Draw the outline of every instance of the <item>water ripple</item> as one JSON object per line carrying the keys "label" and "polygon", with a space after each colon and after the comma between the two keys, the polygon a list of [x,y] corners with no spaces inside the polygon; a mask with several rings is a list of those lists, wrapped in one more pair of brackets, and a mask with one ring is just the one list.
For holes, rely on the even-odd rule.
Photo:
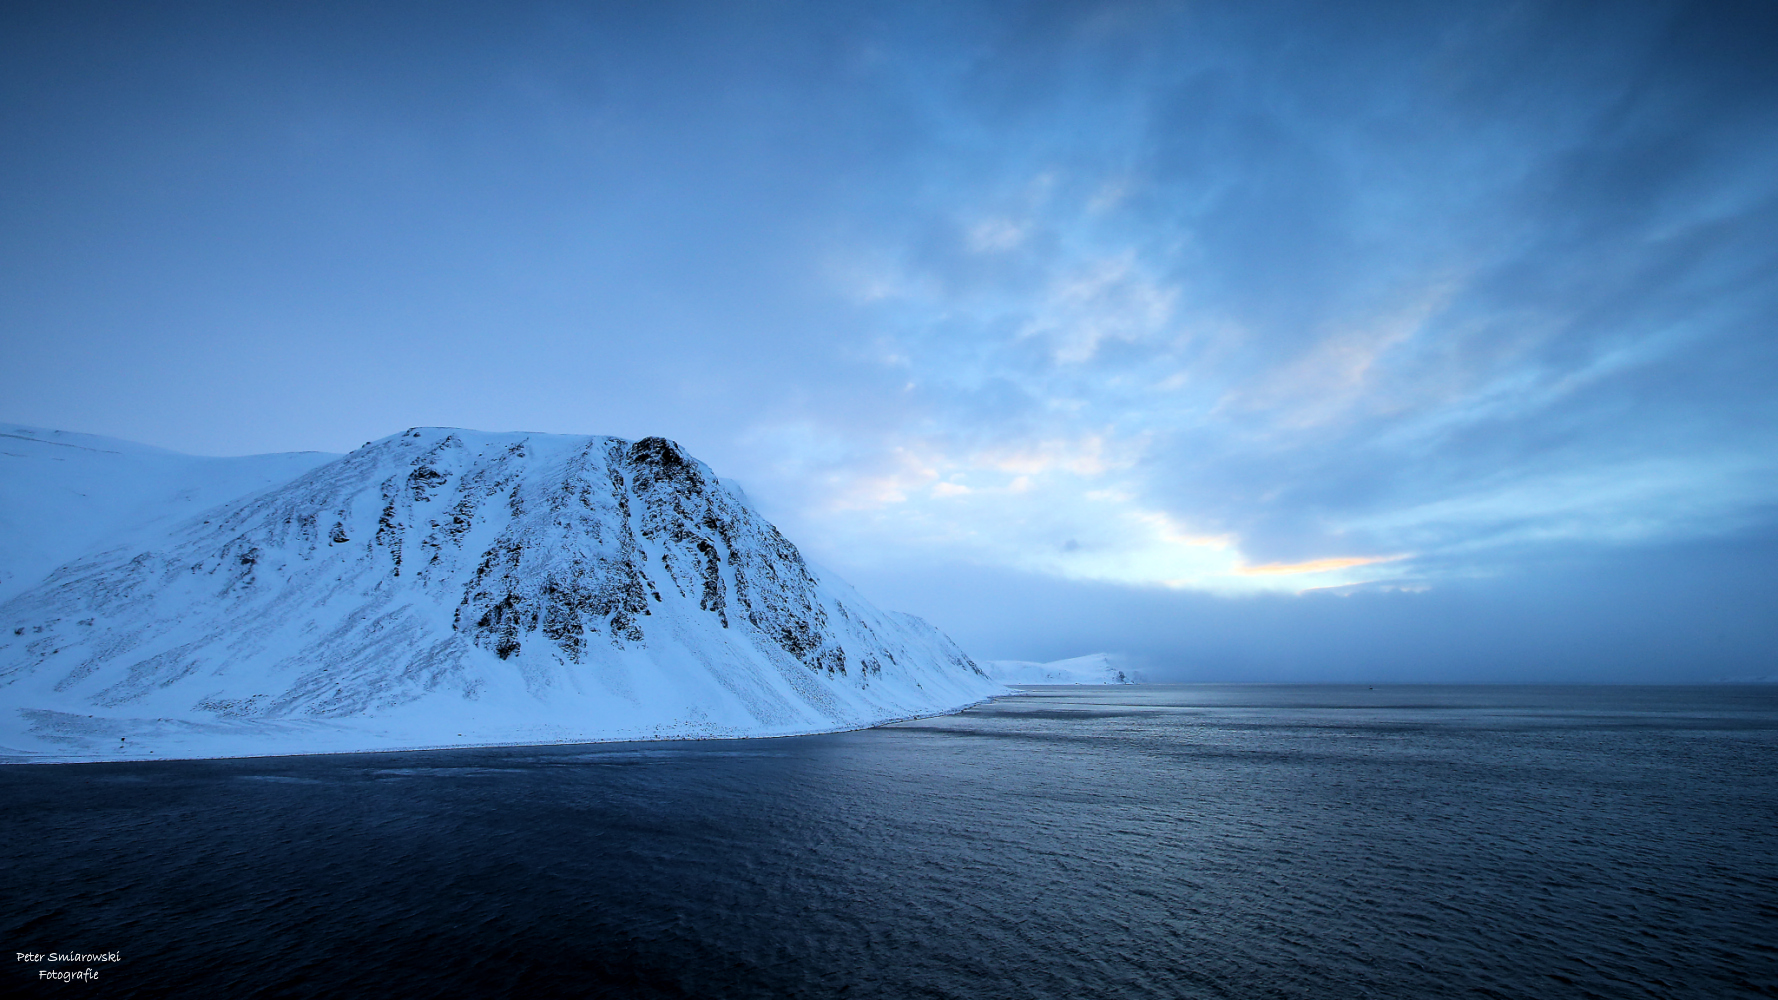
{"label": "water ripple", "polygon": [[[101,971],[108,996],[1113,997],[1709,997],[1777,995],[1778,694],[1769,689],[1188,687],[1039,690],[961,714],[867,732],[777,740],[514,748],[387,755],[0,768],[8,906],[0,919],[15,950],[121,951],[125,960]],[[16,962],[8,973],[23,990],[38,966]]]}

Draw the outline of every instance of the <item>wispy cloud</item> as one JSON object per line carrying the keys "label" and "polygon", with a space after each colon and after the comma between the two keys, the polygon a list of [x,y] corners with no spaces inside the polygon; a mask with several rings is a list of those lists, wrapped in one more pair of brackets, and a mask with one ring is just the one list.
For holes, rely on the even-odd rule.
{"label": "wispy cloud", "polygon": [[[1671,109],[1732,85],[1676,72],[1672,12],[1650,11],[1597,32],[1562,15],[1439,16],[1427,8],[1368,36],[1340,14],[1309,18],[1292,37],[1343,39],[1328,63],[1277,64],[1233,41],[1244,19],[1197,21],[1191,34],[1164,16],[1136,15],[1127,35],[1071,34],[1062,17],[1041,44],[1058,62],[979,67],[952,92],[943,137],[965,119],[978,132],[970,149],[926,189],[933,216],[845,255],[875,261],[865,313],[917,384],[900,429],[934,448],[923,493],[898,488],[882,530],[936,516],[919,505],[942,500],[979,559],[1071,577],[1214,589],[1337,575],[1341,587],[1382,571],[1449,572],[1464,559],[1527,540],[1614,542],[1736,530],[1772,505],[1773,408],[1740,386],[1718,397],[1712,368],[1752,355],[1778,293],[1750,270],[1778,256],[1752,235],[1778,187],[1747,164],[1769,162],[1778,141],[1773,115],[1733,96],[1748,141],[1723,146],[1720,117],[1692,124]],[[1039,114],[1021,112],[990,82],[1028,72],[1057,86],[1094,45],[1123,45],[1122,67]],[[1642,199],[1640,212],[1585,186],[1583,177]],[[1592,56],[1573,63],[1557,40],[1586,35]],[[1665,144],[1709,150],[1709,157],[1648,153]],[[1743,185],[1734,196],[1696,181],[1706,175]]]}

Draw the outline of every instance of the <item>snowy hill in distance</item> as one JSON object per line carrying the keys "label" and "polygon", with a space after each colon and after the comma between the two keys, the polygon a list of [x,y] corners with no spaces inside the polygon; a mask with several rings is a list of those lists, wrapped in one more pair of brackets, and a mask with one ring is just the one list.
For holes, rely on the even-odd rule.
{"label": "snowy hill in distance", "polygon": [[191,456],[107,437],[0,424],[0,603],[38,582],[57,566],[98,547],[122,541],[135,534],[165,526],[220,503],[279,484],[338,456],[311,452],[216,458]]}
{"label": "snowy hill in distance", "polygon": [[[0,605],[0,756],[21,760],[235,755],[672,737],[777,735],[846,729],[955,710],[1005,691],[941,633],[916,617],[877,610],[843,582],[821,574],[733,488],[671,441],[413,428],[342,456],[261,456],[253,460],[195,460],[99,439],[26,431],[18,449],[68,447],[62,462],[29,454],[8,468],[6,517],[48,525],[38,560],[84,546],[80,555]],[[57,523],[44,494],[84,484],[94,524],[70,514]],[[238,487],[245,490],[206,509],[199,505]]]}
{"label": "snowy hill in distance", "polygon": [[990,677],[1009,685],[1117,684],[1136,683],[1134,674],[1117,666],[1111,654],[1095,653],[1077,657],[1044,663],[1011,660],[985,661],[982,665]]}

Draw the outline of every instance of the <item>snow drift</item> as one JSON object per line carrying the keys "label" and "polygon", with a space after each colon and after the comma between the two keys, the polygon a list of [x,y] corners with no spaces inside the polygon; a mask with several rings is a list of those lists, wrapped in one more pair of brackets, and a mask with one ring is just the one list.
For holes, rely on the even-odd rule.
{"label": "snow drift", "polygon": [[0,607],[0,752],[19,760],[202,756],[643,738],[777,735],[843,729],[955,710],[1005,690],[948,639],[918,617],[878,611],[843,583],[820,573],[732,487],[668,440],[412,429],[305,470],[294,478],[73,560]]}

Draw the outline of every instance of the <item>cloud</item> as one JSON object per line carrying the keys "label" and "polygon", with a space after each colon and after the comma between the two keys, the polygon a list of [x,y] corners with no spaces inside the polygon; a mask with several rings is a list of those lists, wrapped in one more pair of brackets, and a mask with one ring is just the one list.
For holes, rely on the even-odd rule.
{"label": "cloud", "polygon": [[1245,576],[1296,575],[1325,573],[1330,571],[1397,561],[1408,558],[1408,554],[1390,556],[1364,557],[1341,557],[1325,558],[1296,563],[1272,563],[1237,567],[1233,572]]}
{"label": "cloud", "polygon": [[[876,327],[921,379],[910,425],[948,445],[943,498],[1007,504],[1021,491],[1069,517],[981,516],[968,530],[981,558],[1077,578],[1226,589],[1257,578],[1350,572],[1397,559],[1438,574],[1527,540],[1638,543],[1744,529],[1771,505],[1772,405],[1741,380],[1705,372],[1772,370],[1758,331],[1775,313],[1774,246],[1756,235],[1772,222],[1774,115],[1733,88],[1770,85],[1752,66],[1715,74],[1688,60],[1753,13],[1739,8],[1713,21],[1690,8],[1651,8],[1604,25],[1593,11],[1450,13],[1415,6],[1384,25],[1356,13],[1316,12],[1275,33],[1318,54],[1289,61],[1249,43],[1261,15],[1204,14],[1186,31],[1158,14],[1114,44],[1163,53],[1096,77],[1087,103],[999,103],[1016,77],[1024,94],[1059,94],[1099,40],[1055,20],[1004,65],[984,65],[950,98],[949,123],[970,115],[983,140],[926,198],[1010,207],[948,237],[942,224],[880,247]],[[1044,443],[1078,438],[1086,427],[1126,450],[1116,467],[1074,467],[1079,482],[1045,481]],[[1224,545],[1229,558],[1213,566],[1143,519],[1154,512]],[[981,480],[988,455],[1023,456],[1015,482]],[[1061,541],[1028,535],[1039,521]],[[1071,526],[1097,516],[1098,533]]]}
{"label": "cloud", "polygon": [[1520,552],[1489,575],[1454,577],[1442,581],[1386,580],[1360,586],[1238,595],[1065,579],[999,567],[946,563],[938,573],[898,567],[860,572],[855,581],[884,600],[926,616],[980,657],[1044,661],[1099,650],[1122,653],[1151,680],[1181,682],[1316,682],[1697,683],[1778,675],[1770,650],[1778,645],[1778,621],[1764,612],[1774,590],[1775,542],[1769,535],[1726,542],[1695,542],[1633,549],[1558,546]]}
{"label": "cloud", "polygon": [[1057,277],[1041,294],[1041,303],[1021,328],[1018,336],[1042,338],[1051,344],[1056,362],[1076,366],[1092,359],[1107,339],[1135,344],[1167,333],[1178,289],[1164,287],[1136,273],[1135,253],[1128,250],[1112,258],[1086,262]]}

